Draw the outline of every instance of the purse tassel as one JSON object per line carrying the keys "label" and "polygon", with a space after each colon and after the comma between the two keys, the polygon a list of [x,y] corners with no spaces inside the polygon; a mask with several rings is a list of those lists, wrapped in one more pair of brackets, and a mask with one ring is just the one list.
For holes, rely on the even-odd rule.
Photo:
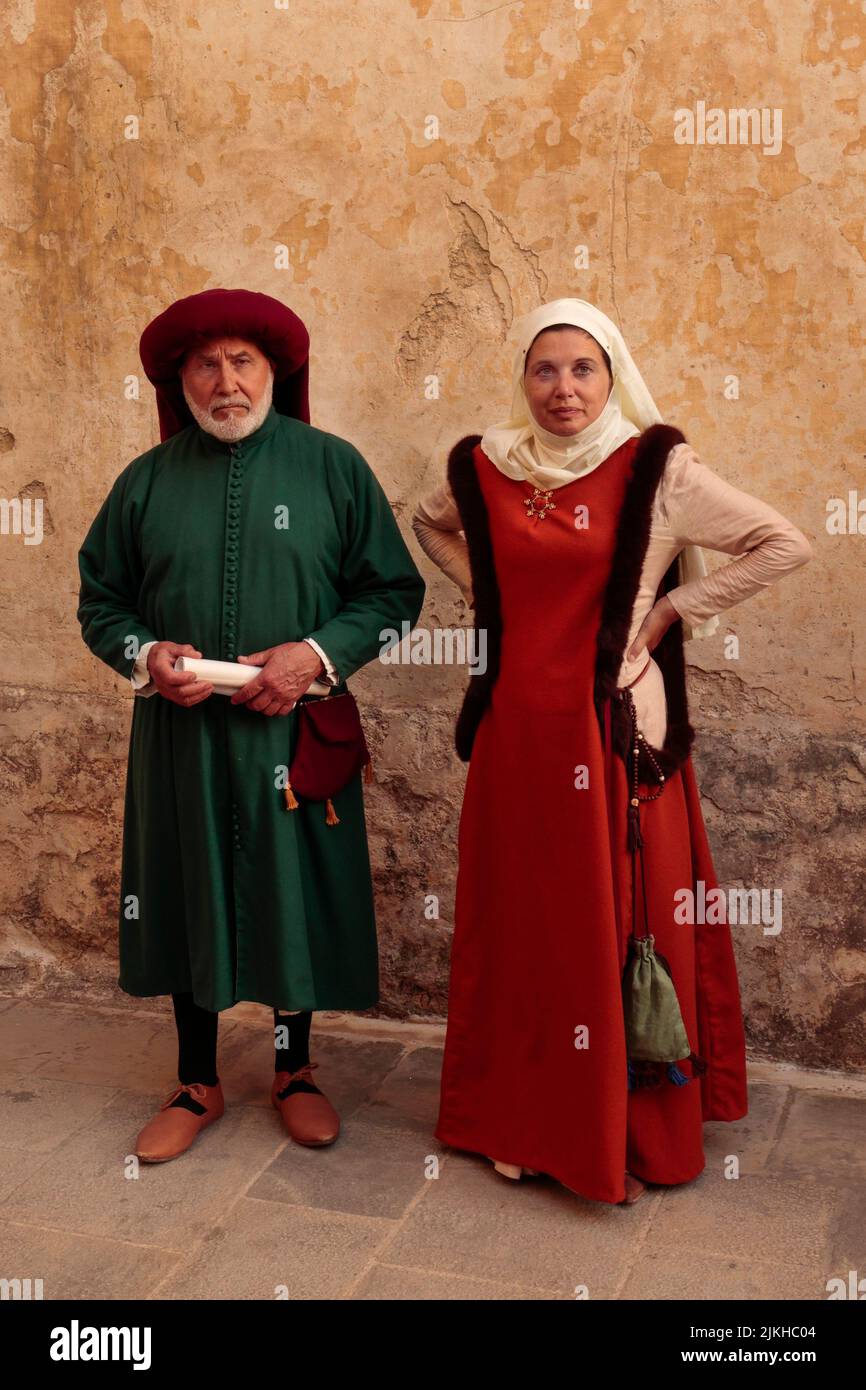
{"label": "purse tassel", "polygon": [[656,1088],[660,1086],[665,1079],[672,1084],[680,1086],[704,1074],[707,1070],[707,1063],[695,1053],[690,1053],[688,1060],[691,1064],[692,1076],[685,1076],[678,1063],[668,1063],[647,1061],[637,1062],[630,1059],[627,1063],[627,1089],[631,1091]]}
{"label": "purse tassel", "polygon": [[629,1061],[627,1065],[628,1073],[628,1090],[657,1088],[661,1083],[661,1077],[656,1064],[649,1062],[641,1062]]}
{"label": "purse tassel", "polygon": [[704,1059],[694,1052],[690,1052],[688,1060],[691,1065],[693,1077],[704,1075],[708,1069],[708,1065],[705,1059]]}
{"label": "purse tassel", "polygon": [[289,782],[287,782],[284,792],[285,797],[286,807],[289,810],[293,810],[297,809],[299,804],[294,794]]}
{"label": "purse tassel", "polygon": [[634,852],[643,847],[644,843],[640,822],[640,809],[639,804],[630,804],[628,809],[627,844],[629,852]]}
{"label": "purse tassel", "polygon": [[326,802],[326,819],[325,823],[330,826],[336,825],[340,823],[335,811],[332,800],[329,797]]}

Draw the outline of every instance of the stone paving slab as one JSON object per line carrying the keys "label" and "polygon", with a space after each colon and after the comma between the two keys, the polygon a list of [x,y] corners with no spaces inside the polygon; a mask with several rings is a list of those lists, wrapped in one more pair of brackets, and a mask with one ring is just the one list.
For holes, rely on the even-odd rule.
{"label": "stone paving slab", "polygon": [[414,1207],[381,1258],[391,1265],[429,1268],[448,1274],[522,1286],[574,1298],[577,1287],[587,1285],[593,1298],[611,1298],[627,1272],[630,1252],[646,1226],[649,1200],[623,1209],[582,1199],[547,1177],[515,1182],[496,1173],[491,1163],[478,1156],[451,1155],[442,1163],[439,1178],[428,1180],[425,1196]]}
{"label": "stone paving slab", "polygon": [[558,1301],[568,1296],[560,1293],[553,1293],[512,1285],[442,1274],[432,1270],[412,1269],[386,1265],[376,1262],[354,1291],[353,1297],[361,1300],[376,1301]]}
{"label": "stone paving slab", "polygon": [[866,1104],[859,1100],[805,1092],[794,1092],[771,1157],[772,1170],[778,1175],[803,1181],[845,1187],[854,1186],[862,1190],[866,1185]]}
{"label": "stone paving slab", "polygon": [[766,1170],[786,1108],[790,1102],[790,1093],[787,1087],[752,1082],[748,1094],[749,1110],[747,1116],[735,1122],[709,1122],[704,1125],[703,1137],[706,1162],[705,1172],[723,1175],[730,1156],[738,1158],[740,1175],[756,1174]]}
{"label": "stone paving slab", "polygon": [[370,1118],[364,1109],[342,1122],[340,1139],[333,1145],[317,1150],[290,1141],[248,1191],[251,1197],[333,1211],[394,1218],[401,1216],[414,1196],[425,1188],[425,1162],[439,1150],[428,1131],[408,1119],[402,1123]]}
{"label": "stone paving slab", "polygon": [[834,1276],[846,1278],[848,1270],[858,1270],[860,1278],[866,1278],[866,1187],[860,1184],[857,1188],[841,1192],[834,1214],[830,1245],[830,1267]]}
{"label": "stone paving slab", "polygon": [[45,1300],[143,1300],[181,1261],[181,1255],[129,1242],[100,1239],[32,1225],[20,1226],[0,1221],[0,1248],[4,1270],[12,1270],[20,1277],[42,1280],[42,1295]]}
{"label": "stone paving slab", "polygon": [[[274,1299],[281,1295],[291,1303],[304,1299],[335,1299],[365,1268],[390,1228],[388,1222],[246,1198],[242,1198],[218,1227],[212,1228],[193,1256],[159,1287],[159,1298]],[[287,1320],[296,1336],[296,1309],[287,1309]]]}
{"label": "stone paving slab", "polygon": [[19,1186],[50,1161],[52,1151],[46,1150],[40,1154],[32,1151],[28,1147],[18,1148],[1,1147],[0,1152],[0,1204]]}
{"label": "stone paving slab", "polygon": [[68,1081],[52,1080],[32,1072],[21,1074],[5,1074],[0,1081],[0,1154],[6,1149],[25,1149],[37,1156],[50,1153],[80,1131],[88,1129],[117,1092],[113,1088]]}
{"label": "stone paving slab", "polygon": [[786,1181],[775,1176],[748,1176],[728,1180],[706,1171],[696,1182],[679,1189],[652,1189],[661,1199],[643,1245],[643,1256],[675,1255],[697,1260],[713,1257],[747,1263],[754,1260],[773,1265],[784,1277],[798,1269],[811,1269],[816,1287],[822,1289],[831,1273],[831,1242],[840,1194],[815,1184]]}
{"label": "stone paving slab", "polygon": [[825,1287],[816,1276],[814,1265],[799,1266],[787,1263],[783,1266],[740,1259],[701,1255],[693,1251],[668,1250],[641,1255],[619,1295],[625,1300],[815,1300],[826,1296]]}
{"label": "stone paving slab", "polygon": [[35,1073],[55,1079],[113,1085],[146,1093],[157,1084],[169,1088],[177,1069],[177,1042],[172,1013],[163,1020],[146,1015],[135,1016],[81,1008],[67,1004],[50,1005],[23,1000],[15,1008],[0,1015],[0,1080],[9,1073]]}

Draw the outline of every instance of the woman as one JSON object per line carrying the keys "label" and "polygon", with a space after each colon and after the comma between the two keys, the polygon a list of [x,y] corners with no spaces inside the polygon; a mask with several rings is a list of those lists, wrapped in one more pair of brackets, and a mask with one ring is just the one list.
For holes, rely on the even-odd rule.
{"label": "woman", "polygon": [[[451,1146],[485,1154],[506,1177],[545,1172],[586,1198],[615,1203],[636,1201],[646,1185],[689,1182],[703,1170],[702,1121],[739,1119],[747,1113],[744,1034],[730,929],[676,906],[717,886],[689,752],[693,739],[686,697],[682,639],[714,632],[718,614],[809,560],[809,541],[773,508],[726,483],[700,462],[679,431],[664,424],[615,324],[585,300],[560,299],[534,310],[519,326],[510,420],[459,442],[448,457],[448,480],[419,506],[412,524],[423,548],[474,604],[476,626],[487,631],[487,671],[471,677],[456,728],[457,752],[470,761],[461,814],[448,1020],[436,1138]],[[672,983],[683,1047],[665,1064],[643,1060],[634,1029],[659,1024],[659,1014],[640,1015],[647,969]],[[701,545],[739,557],[708,576]],[[655,962],[631,938],[655,941]]]}

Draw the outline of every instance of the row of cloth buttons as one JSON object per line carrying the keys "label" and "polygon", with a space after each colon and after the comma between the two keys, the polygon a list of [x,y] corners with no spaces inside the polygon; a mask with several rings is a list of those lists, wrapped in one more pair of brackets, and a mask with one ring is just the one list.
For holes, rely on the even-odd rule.
{"label": "row of cloth buttons", "polygon": [[235,661],[235,646],[237,638],[236,618],[240,504],[240,494],[242,482],[242,454],[236,446],[231,446],[232,459],[229,472],[228,505],[226,544],[226,571],[224,596],[225,610],[225,640],[227,649],[225,659]]}
{"label": "row of cloth buttons", "polygon": [[[236,657],[237,625],[237,582],[239,538],[240,501],[243,461],[242,454],[238,446],[232,446],[229,474],[224,601],[226,660],[234,661]],[[241,849],[239,816],[236,805],[232,802],[232,828],[234,849]]]}

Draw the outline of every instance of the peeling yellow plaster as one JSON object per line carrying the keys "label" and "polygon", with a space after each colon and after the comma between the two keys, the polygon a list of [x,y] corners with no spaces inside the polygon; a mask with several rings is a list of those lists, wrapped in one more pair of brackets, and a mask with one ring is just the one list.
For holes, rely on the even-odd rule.
{"label": "peeling yellow plaster", "polygon": [[152,76],[153,62],[153,35],[142,20],[124,21],[122,17],[122,0],[101,0],[107,21],[102,38],[102,46],[135,81],[138,101],[142,103],[152,95],[154,89]]}
{"label": "peeling yellow plaster", "polygon": [[803,47],[803,61],[810,64],[824,64],[830,59],[836,68],[841,63],[854,70],[861,68],[866,60],[866,21],[861,0],[818,0],[810,6],[812,28]]}
{"label": "peeling yellow plaster", "polygon": [[309,279],[312,263],[328,245],[330,232],[329,214],[334,206],[330,203],[320,204],[312,200],[299,200],[297,213],[277,226],[272,235],[274,243],[285,244],[288,248],[290,262],[293,268],[295,284],[304,284]]}
{"label": "peeling yellow plaster", "polygon": [[9,33],[8,23],[2,27],[3,66],[3,86],[10,109],[10,133],[15,139],[38,145],[46,127],[45,96],[44,82],[47,75],[63,67],[68,61],[74,49],[74,12],[49,0],[37,0],[35,26],[24,42],[16,43]]}
{"label": "peeling yellow plaster", "polygon": [[251,95],[240,90],[234,81],[230,81],[228,85],[230,89],[234,108],[234,118],[232,122],[233,127],[243,127],[247,125],[249,120],[251,103]]}
{"label": "peeling yellow plaster", "polygon": [[694,313],[699,322],[714,325],[718,323],[723,313],[722,280],[719,266],[713,262],[704,265],[694,298]]}
{"label": "peeling yellow plaster", "polygon": [[417,217],[417,205],[413,202],[408,204],[400,214],[385,218],[376,228],[360,217],[357,223],[359,230],[369,237],[385,250],[398,250],[405,248],[410,230]]}
{"label": "peeling yellow plaster", "polygon": [[839,224],[839,231],[848,243],[854,247],[862,261],[866,262],[866,223],[862,214],[856,218]]}
{"label": "peeling yellow plaster", "polygon": [[271,99],[275,102],[289,104],[293,102],[306,102],[309,96],[310,88],[310,79],[305,73],[300,72],[290,81],[275,81],[271,83],[269,88]]}

